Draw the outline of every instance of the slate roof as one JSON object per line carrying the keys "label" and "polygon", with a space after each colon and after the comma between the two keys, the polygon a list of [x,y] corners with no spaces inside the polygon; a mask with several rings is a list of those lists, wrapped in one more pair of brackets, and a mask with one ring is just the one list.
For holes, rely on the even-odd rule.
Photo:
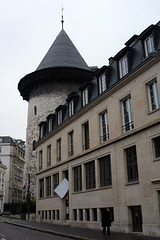
{"label": "slate roof", "polygon": [[38,67],[37,70],[46,69],[44,68],[63,67],[73,67],[88,70],[90,70],[88,66],[76,48],[64,30],[62,29],[57,37],[53,43],[45,56]]}

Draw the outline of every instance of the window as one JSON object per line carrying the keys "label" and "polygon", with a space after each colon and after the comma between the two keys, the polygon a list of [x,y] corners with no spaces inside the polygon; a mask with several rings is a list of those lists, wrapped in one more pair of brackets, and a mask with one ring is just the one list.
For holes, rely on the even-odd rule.
{"label": "window", "polygon": [[59,220],[59,210],[56,211],[57,215],[57,220]]}
{"label": "window", "polygon": [[92,210],[93,217],[93,221],[97,221],[97,210],[98,209],[94,208]]}
{"label": "window", "polygon": [[155,78],[152,82],[147,85],[148,89],[148,95],[149,103],[149,107],[150,111],[153,111],[159,108],[160,106],[160,102],[158,90],[157,80]]}
{"label": "window", "polygon": [[[32,149],[33,151],[36,150],[36,140],[34,140],[32,144]],[[22,156],[22,153],[21,154]]]}
{"label": "window", "polygon": [[51,176],[47,177],[46,178],[46,197],[52,196],[51,195]]}
{"label": "window", "polygon": [[73,209],[73,214],[75,222],[77,219],[77,209]]}
{"label": "window", "polygon": [[83,90],[82,93],[82,106],[84,106],[88,104],[88,88],[87,88]]}
{"label": "window", "polygon": [[53,215],[53,220],[55,220],[55,210],[52,211]]}
{"label": "window", "polygon": [[107,87],[106,86],[106,77],[104,73],[101,77],[100,75],[99,82],[99,92],[100,94],[105,91]]}
{"label": "window", "polygon": [[83,209],[79,209],[79,220],[82,221],[83,221]]}
{"label": "window", "polygon": [[51,220],[51,210],[49,210],[49,220]]}
{"label": "window", "polygon": [[108,122],[107,112],[108,111],[103,112],[101,115],[100,113],[100,141],[103,142],[108,140],[109,138]]}
{"label": "window", "polygon": [[73,139],[74,133],[75,132],[71,131],[68,136],[69,138],[69,157],[74,155],[74,150]]}
{"label": "window", "polygon": [[108,155],[99,159],[99,163],[100,177],[100,187],[111,186],[112,184],[111,170],[111,166],[110,155]]}
{"label": "window", "polygon": [[43,165],[43,152],[42,149],[39,153],[39,170],[42,170],[42,165],[43,167],[42,163]]}
{"label": "window", "polygon": [[121,60],[120,58],[119,64],[120,74],[120,78],[121,78],[127,74],[128,72],[128,62],[126,54]]}
{"label": "window", "polygon": [[86,174],[86,187],[87,191],[89,189],[94,189],[96,187],[95,178],[95,162],[93,161],[90,162],[85,164]]}
{"label": "window", "polygon": [[58,111],[57,116],[58,120],[57,118],[58,124],[59,126],[62,122],[62,109]]}
{"label": "window", "polygon": [[39,182],[39,188],[40,192],[39,193],[39,197],[42,198],[44,197],[44,179],[40,179]]}
{"label": "window", "polygon": [[38,107],[34,106],[34,115],[37,115],[37,108]]}
{"label": "window", "polygon": [[123,124],[122,128],[123,132],[129,131],[130,130],[134,128],[133,120],[132,107],[131,101],[131,97],[129,95],[129,97],[122,101],[122,118]]}
{"label": "window", "polygon": [[50,118],[48,124],[48,128],[49,132],[51,132],[53,128],[52,118]]}
{"label": "window", "polygon": [[160,136],[157,137],[153,139],[154,147],[154,154],[156,159],[159,158],[160,158]]}
{"label": "window", "polygon": [[145,39],[144,43],[145,49],[145,55],[146,57],[150,54],[148,53],[154,52],[154,48],[153,37],[151,34],[149,37]]}
{"label": "window", "polygon": [[59,173],[55,174],[53,176],[53,189],[54,195],[57,195],[54,191],[59,184]]}
{"label": "window", "polygon": [[40,138],[43,138],[44,134],[44,128],[43,124],[40,128]]}
{"label": "window", "polygon": [[68,104],[69,113],[69,117],[73,115],[74,113],[74,101],[72,99]]}
{"label": "window", "polygon": [[81,166],[77,166],[79,167],[75,167],[74,170],[74,192],[78,192],[82,190],[82,173]]}
{"label": "window", "polygon": [[83,150],[85,150],[89,149],[89,144],[90,146],[89,141],[89,124],[87,121],[86,123],[82,125],[82,146]]}
{"label": "window", "polygon": [[51,145],[47,146],[47,167],[50,166],[51,166]]}
{"label": "window", "polygon": [[57,141],[57,161],[61,161],[61,139],[60,139],[58,140]]}
{"label": "window", "polygon": [[86,221],[90,221],[90,209],[85,209],[86,219]]}
{"label": "window", "polygon": [[138,170],[137,161],[136,146],[132,146],[134,147],[131,147],[125,150],[126,152],[126,156],[127,172],[128,182],[131,182],[138,181]]}

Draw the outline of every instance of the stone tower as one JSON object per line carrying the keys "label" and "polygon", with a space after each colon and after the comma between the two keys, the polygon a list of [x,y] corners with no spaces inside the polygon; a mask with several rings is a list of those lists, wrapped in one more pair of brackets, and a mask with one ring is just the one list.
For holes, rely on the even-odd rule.
{"label": "stone tower", "polygon": [[63,21],[62,24],[62,29],[52,45],[43,59],[39,65],[36,71],[30,73],[24,77],[19,81],[18,88],[19,91],[24,100],[28,101],[28,118],[26,134],[26,148],[25,187],[25,198],[35,199],[36,195],[36,152],[34,146],[35,141],[37,141],[39,136],[39,129],[38,124],[43,121],[45,121],[47,116],[51,113],[54,113],[55,109],[60,105],[65,103],[69,93],[77,91],[80,86],[90,77],[91,71],[66,33],[63,28]]}

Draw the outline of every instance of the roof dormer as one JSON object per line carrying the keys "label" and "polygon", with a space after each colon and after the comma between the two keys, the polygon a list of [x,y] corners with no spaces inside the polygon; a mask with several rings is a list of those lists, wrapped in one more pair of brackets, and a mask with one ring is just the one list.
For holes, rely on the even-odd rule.
{"label": "roof dormer", "polygon": [[132,67],[133,57],[133,56],[135,49],[132,47],[126,47],[124,48],[120,51],[118,52],[114,58],[116,61],[117,59],[117,63],[119,76],[120,80],[122,78],[129,73]]}
{"label": "roof dormer", "polygon": [[159,47],[160,49],[160,45],[158,48],[158,36],[160,35],[159,26],[155,25],[151,25],[146,29],[139,35],[139,39],[142,41],[143,45],[144,53],[144,57],[147,57],[152,53],[158,50]]}
{"label": "roof dormer", "polygon": [[108,85],[109,87],[109,82],[112,69],[112,67],[110,66],[103,66],[103,67],[99,69],[95,72],[95,76],[97,77],[98,93],[99,94],[103,93],[106,89],[107,91]]}
{"label": "roof dormer", "polygon": [[81,103],[82,107],[86,106],[89,102],[91,100],[91,96],[93,85],[94,85],[93,82],[87,82],[83,84],[79,89],[81,92]]}

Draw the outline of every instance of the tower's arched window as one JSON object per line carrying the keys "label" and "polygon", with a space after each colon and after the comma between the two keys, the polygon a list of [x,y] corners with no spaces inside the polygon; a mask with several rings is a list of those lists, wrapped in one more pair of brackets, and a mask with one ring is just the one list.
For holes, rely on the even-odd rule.
{"label": "tower's arched window", "polygon": [[33,151],[37,148],[35,146],[36,142],[35,139],[32,144],[32,149]]}
{"label": "tower's arched window", "polygon": [[37,115],[37,108],[38,107],[34,106],[34,115]]}

